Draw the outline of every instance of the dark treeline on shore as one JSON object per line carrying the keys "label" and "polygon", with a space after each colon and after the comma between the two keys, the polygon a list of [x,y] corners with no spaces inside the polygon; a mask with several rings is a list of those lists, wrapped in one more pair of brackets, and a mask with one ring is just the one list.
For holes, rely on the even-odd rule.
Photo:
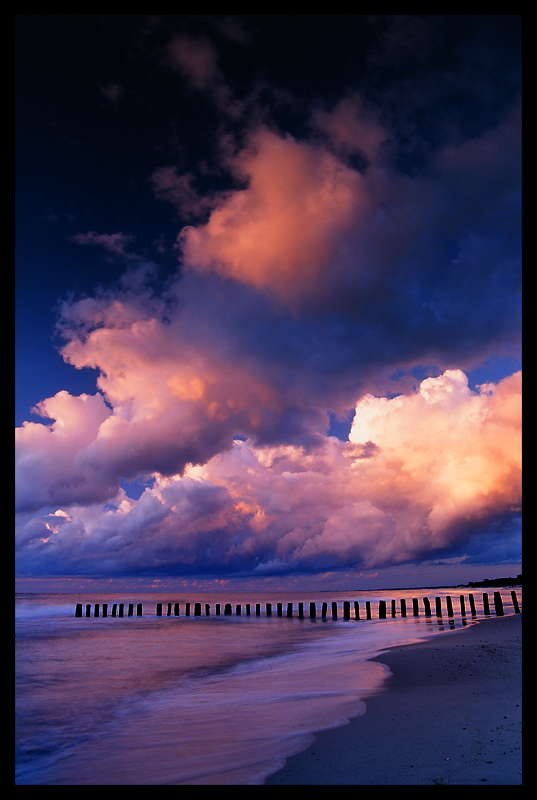
{"label": "dark treeline on shore", "polygon": [[494,586],[498,587],[505,586],[522,585],[522,574],[519,574],[515,577],[507,577],[492,579],[485,579],[481,581],[475,582],[469,582],[468,585],[470,587],[485,587]]}

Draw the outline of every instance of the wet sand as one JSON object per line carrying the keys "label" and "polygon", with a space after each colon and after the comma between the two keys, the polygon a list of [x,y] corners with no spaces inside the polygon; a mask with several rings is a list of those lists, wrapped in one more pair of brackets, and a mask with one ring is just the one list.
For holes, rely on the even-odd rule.
{"label": "wet sand", "polygon": [[518,785],[522,784],[521,747],[521,700],[522,614],[497,618],[493,617],[463,629],[439,634],[421,643],[395,648],[373,659],[389,666],[392,673],[382,692],[366,700],[367,712],[344,726],[319,733],[310,749],[288,759],[285,767],[267,779],[264,785]]}

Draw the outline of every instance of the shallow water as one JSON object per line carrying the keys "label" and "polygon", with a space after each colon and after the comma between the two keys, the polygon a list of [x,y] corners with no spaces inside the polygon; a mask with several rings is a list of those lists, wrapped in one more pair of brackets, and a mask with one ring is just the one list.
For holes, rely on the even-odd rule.
{"label": "shallow water", "polygon": [[[342,724],[365,711],[368,694],[386,688],[389,670],[380,663],[367,660],[393,646],[464,627],[483,617],[482,590],[474,590],[477,608],[476,619],[460,617],[459,590],[395,591],[397,618],[391,619],[390,594],[357,592],[330,595],[326,620],[320,617],[324,593],[311,596],[264,594],[252,598],[240,594],[161,597],[151,594],[130,597],[115,595],[22,594],[16,596],[16,785],[262,785],[265,777],[281,767],[286,757],[309,746],[313,732]],[[387,619],[342,618],[343,600],[360,601],[360,617],[365,617],[365,600],[370,600],[375,618],[379,599],[388,599]],[[444,608],[443,618],[424,618],[422,598],[429,595],[434,616],[434,597],[449,594],[454,598],[454,618],[448,619]],[[143,602],[143,617],[112,618],[109,611],[113,603]],[[109,604],[108,617],[74,618],[77,603]],[[197,601],[211,605],[211,616],[184,616],[185,603]],[[232,603],[233,616],[214,616],[214,603]],[[181,617],[166,616],[167,602],[179,602]],[[509,590],[501,590],[506,614],[513,612]],[[420,618],[411,617],[413,596],[420,597]],[[407,599],[407,619],[400,618],[400,598]],[[309,601],[316,601],[317,617],[309,620]],[[331,600],[338,599],[338,619],[332,619]],[[287,602],[294,602],[294,617],[285,617]],[[304,619],[297,618],[297,602],[304,601]],[[163,617],[156,617],[156,602],[164,602]],[[266,617],[265,602],[273,603],[272,617]],[[276,616],[276,602],[283,602],[283,617]],[[245,603],[252,603],[252,616],[245,616]],[[261,616],[255,616],[255,602],[261,602]],[[242,613],[236,617],[235,608],[240,602]]]}

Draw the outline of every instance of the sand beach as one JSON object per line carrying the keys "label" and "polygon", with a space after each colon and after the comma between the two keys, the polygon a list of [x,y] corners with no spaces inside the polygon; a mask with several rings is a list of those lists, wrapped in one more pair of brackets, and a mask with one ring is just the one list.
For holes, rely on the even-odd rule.
{"label": "sand beach", "polygon": [[388,666],[392,674],[380,693],[368,698],[366,714],[341,727],[318,733],[309,749],[288,759],[285,767],[267,778],[265,785],[518,785],[522,784],[521,727],[522,705],[521,696],[522,614],[485,619],[460,630],[441,633],[423,642],[394,648],[374,659]]}

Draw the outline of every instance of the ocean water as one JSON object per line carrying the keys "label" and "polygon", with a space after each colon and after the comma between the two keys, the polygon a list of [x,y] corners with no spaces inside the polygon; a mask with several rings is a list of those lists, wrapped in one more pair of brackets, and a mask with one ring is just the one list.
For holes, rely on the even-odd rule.
{"label": "ocean water", "polygon": [[[389,688],[390,671],[384,664],[369,660],[393,647],[477,624],[484,618],[483,589],[473,589],[477,614],[471,617],[467,590],[445,589],[303,594],[261,594],[137,595],[17,594],[16,599],[16,785],[262,785],[267,776],[282,767],[287,757],[308,747],[316,731],[346,724],[350,718],[365,713],[368,695]],[[111,617],[111,604],[122,603],[143,604],[143,616]],[[505,614],[514,613],[510,590],[501,589]],[[180,617],[166,616],[168,602],[180,603]],[[387,600],[387,619],[378,619],[378,600]],[[453,597],[454,617],[447,617],[445,595]],[[343,601],[351,600],[351,619],[343,620]],[[430,598],[432,617],[424,616],[423,597]],[[419,617],[412,617],[412,597],[419,598]],[[75,604],[84,603],[84,617],[75,619]],[[435,597],[441,597],[442,617],[435,615]],[[467,617],[462,617],[458,598],[464,594]],[[407,600],[407,618],[401,618],[400,599]],[[316,602],[316,619],[309,619],[309,602]],[[201,602],[203,616],[194,616],[194,602]],[[233,615],[224,616],[224,603],[232,603]],[[163,617],[156,616],[156,602],[163,602]],[[355,619],[353,601],[359,601],[360,619]],[[304,618],[298,618],[298,602],[304,602]],[[366,600],[371,603],[372,619],[366,619]],[[286,617],[288,601],[293,603],[293,618]],[[331,602],[337,601],[337,620],[332,617]],[[277,617],[277,602],[283,602],[283,616]],[[323,601],[329,605],[326,618],[321,617]],[[391,599],[396,600],[396,617],[391,616]],[[102,603],[108,603],[108,617],[102,617]],[[191,616],[185,616],[185,603],[191,602]],[[272,616],[266,615],[266,602],[272,603]],[[95,603],[100,604],[101,616],[94,617]],[[221,603],[221,616],[215,616],[215,603]],[[261,603],[261,616],[255,616],[255,603]],[[85,617],[85,604],[91,604],[91,617]],[[517,597],[521,609],[522,591],[517,587]],[[246,616],[246,603],[251,603],[251,616]],[[205,604],[210,604],[210,616],[205,616]],[[490,589],[491,615],[495,613]]]}

